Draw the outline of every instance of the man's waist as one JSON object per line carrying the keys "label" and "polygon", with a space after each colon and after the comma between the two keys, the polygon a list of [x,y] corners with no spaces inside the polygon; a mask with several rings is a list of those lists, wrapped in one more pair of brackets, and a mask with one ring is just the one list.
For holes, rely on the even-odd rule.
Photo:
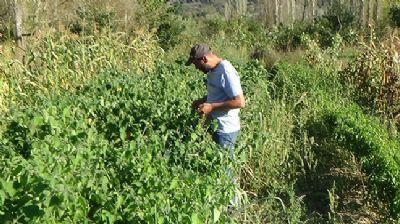
{"label": "man's waist", "polygon": [[211,114],[213,118],[230,117],[239,117],[239,115],[240,109],[217,109],[212,111]]}

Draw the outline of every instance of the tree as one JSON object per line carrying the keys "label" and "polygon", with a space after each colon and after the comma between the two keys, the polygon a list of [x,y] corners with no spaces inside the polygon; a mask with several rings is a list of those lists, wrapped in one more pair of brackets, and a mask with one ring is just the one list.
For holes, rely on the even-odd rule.
{"label": "tree", "polygon": [[247,10],[247,0],[227,0],[224,5],[224,9],[225,19],[227,19],[227,20],[235,16],[242,16],[246,14]]}
{"label": "tree", "polygon": [[274,25],[278,25],[279,23],[279,6],[280,0],[274,0]]}
{"label": "tree", "polygon": [[363,26],[366,24],[365,11],[365,0],[359,0],[361,1],[360,3],[359,12],[360,10],[359,16],[360,14],[359,23],[362,27]]}
{"label": "tree", "polygon": [[307,9],[309,3],[307,2],[310,0],[303,0],[303,11],[302,15],[303,13],[302,20],[303,21],[305,21],[307,17],[306,15]]}
{"label": "tree", "polygon": [[290,0],[291,6],[290,4],[291,10],[290,8],[291,13],[290,15],[291,19],[291,23],[294,23],[296,19],[296,0]]}
{"label": "tree", "polygon": [[373,24],[374,17],[373,12],[374,14],[374,0],[368,0],[368,26]]}
{"label": "tree", "polygon": [[311,4],[310,8],[311,14],[311,20],[313,23],[316,16],[316,4],[315,0],[311,0]]}
{"label": "tree", "polygon": [[14,20],[14,37],[16,42],[19,47],[23,48],[22,25],[22,11],[21,7],[16,0],[13,1]]}

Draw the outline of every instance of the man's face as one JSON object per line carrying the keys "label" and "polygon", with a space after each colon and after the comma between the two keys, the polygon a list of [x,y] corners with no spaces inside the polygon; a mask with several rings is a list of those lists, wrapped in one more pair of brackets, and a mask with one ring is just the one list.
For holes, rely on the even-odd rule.
{"label": "man's face", "polygon": [[207,60],[206,56],[203,57],[198,59],[194,59],[193,64],[195,65],[196,69],[200,70],[201,71],[206,74],[211,70],[211,67],[207,64]]}

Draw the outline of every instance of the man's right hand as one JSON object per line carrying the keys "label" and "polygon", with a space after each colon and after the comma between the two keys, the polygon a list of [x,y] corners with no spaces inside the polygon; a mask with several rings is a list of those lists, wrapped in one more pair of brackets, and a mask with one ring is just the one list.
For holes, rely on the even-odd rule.
{"label": "man's right hand", "polygon": [[204,97],[199,99],[198,99],[192,102],[192,108],[196,110],[198,109],[200,105],[206,102],[206,97]]}

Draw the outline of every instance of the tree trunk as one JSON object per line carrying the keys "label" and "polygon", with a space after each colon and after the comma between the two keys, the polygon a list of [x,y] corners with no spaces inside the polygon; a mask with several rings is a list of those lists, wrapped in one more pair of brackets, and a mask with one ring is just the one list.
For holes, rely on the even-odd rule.
{"label": "tree trunk", "polygon": [[56,30],[58,33],[59,29],[59,17],[58,6],[59,8],[58,0],[53,0],[53,12],[54,10],[53,19],[53,26]]}
{"label": "tree trunk", "polygon": [[303,13],[302,20],[303,21],[305,21],[307,17],[306,15],[307,11],[308,0],[303,0],[303,11],[302,15]]}
{"label": "tree trunk", "polygon": [[356,8],[357,10],[356,1],[355,0],[351,0],[350,2],[350,6],[349,7],[351,8],[349,8],[352,13],[353,11],[353,15],[357,16],[357,13],[355,13]]}
{"label": "tree trunk", "polygon": [[125,9],[124,14],[124,27],[125,33],[128,33],[128,11],[129,10]]}
{"label": "tree trunk", "polygon": [[374,7],[373,5],[374,1],[372,0],[368,0],[368,26],[373,25],[374,21],[373,23],[374,15],[373,16]]}
{"label": "tree trunk", "polygon": [[279,0],[274,0],[274,25],[278,25],[279,23]]}
{"label": "tree trunk", "polygon": [[273,25],[273,20],[271,20],[270,9],[270,0],[261,0],[257,3],[259,3],[257,7],[261,10],[262,22],[263,20],[264,24],[268,26],[269,27]]}
{"label": "tree trunk", "polygon": [[275,20],[275,0],[265,0],[266,2],[266,10],[268,23],[270,27],[274,26],[276,25]]}
{"label": "tree trunk", "polygon": [[356,10],[356,0],[351,0],[351,7],[350,5],[351,9],[352,10]]}
{"label": "tree trunk", "polygon": [[311,0],[311,4],[310,8],[311,14],[311,21],[313,24],[316,16],[316,4],[315,0]]}
{"label": "tree trunk", "polygon": [[296,0],[290,0],[291,2],[291,22],[294,23],[295,23],[296,19]]}
{"label": "tree trunk", "polygon": [[279,8],[279,24],[285,24],[284,8],[284,1],[288,1],[286,0],[278,0]]}
{"label": "tree trunk", "polygon": [[365,0],[361,0],[360,3],[360,9],[359,7],[360,13],[359,12],[360,17],[360,23],[362,27],[365,26],[366,22],[365,15]]}
{"label": "tree trunk", "polygon": [[18,46],[19,47],[23,48],[25,46],[23,46],[22,27],[22,11],[21,7],[16,0],[13,1],[14,20],[14,37],[16,42]]}
{"label": "tree trunk", "polygon": [[230,19],[231,13],[231,0],[229,0],[225,2],[224,7],[224,11],[225,19],[228,20]]}
{"label": "tree trunk", "polygon": [[258,0],[256,3],[255,8],[260,19],[264,24],[267,24],[266,11],[266,0]]}
{"label": "tree trunk", "polygon": [[381,11],[382,13],[381,8],[381,1],[379,0],[377,0],[376,5],[376,21],[378,24],[381,19]]}
{"label": "tree trunk", "polygon": [[242,16],[246,15],[247,11],[247,0],[236,0],[237,10],[239,15]]}

